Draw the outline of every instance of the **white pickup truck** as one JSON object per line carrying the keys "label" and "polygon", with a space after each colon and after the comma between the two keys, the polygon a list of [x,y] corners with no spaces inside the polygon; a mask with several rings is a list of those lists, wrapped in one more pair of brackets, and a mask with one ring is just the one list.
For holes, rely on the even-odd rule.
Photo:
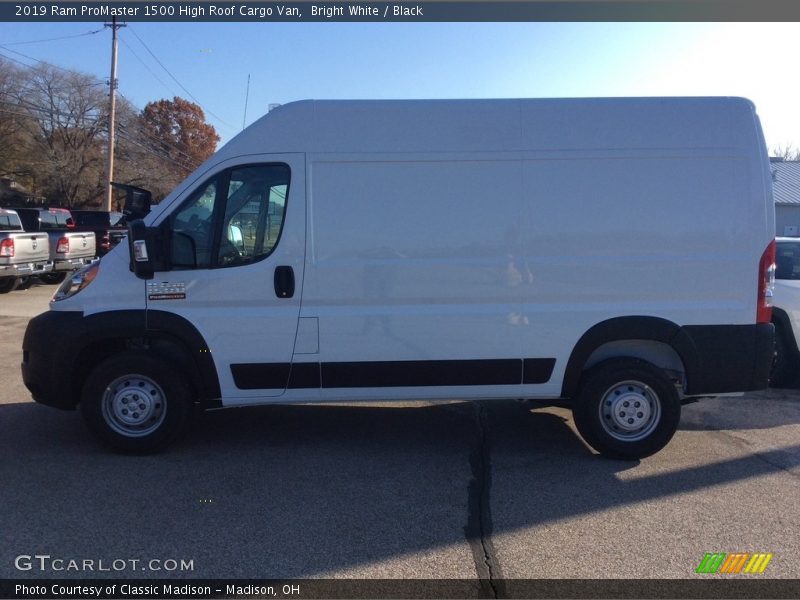
{"label": "white pickup truck", "polygon": [[800,310],[800,238],[777,237],[776,242],[776,275],[773,302],[773,322],[775,326],[775,338],[776,358],[771,377],[771,385],[775,387],[787,387],[800,377]]}
{"label": "white pickup truck", "polygon": [[46,233],[49,237],[50,259],[54,265],[51,273],[42,274],[39,278],[42,282],[49,284],[61,283],[70,273],[92,262],[96,257],[96,243],[95,234],[91,231],[75,231],[75,223],[68,209],[61,208],[21,208],[16,209],[26,231]]}
{"label": "white pickup truck", "polygon": [[0,294],[8,293],[20,286],[25,287],[29,284],[31,276],[45,274],[51,272],[53,268],[53,264],[50,258],[48,233],[36,232],[25,232],[20,219],[16,211],[0,208]]}

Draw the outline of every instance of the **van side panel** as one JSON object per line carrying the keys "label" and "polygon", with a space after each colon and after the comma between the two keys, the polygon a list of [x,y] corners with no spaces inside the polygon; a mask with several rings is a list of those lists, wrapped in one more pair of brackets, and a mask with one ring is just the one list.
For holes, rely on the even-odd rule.
{"label": "van side panel", "polygon": [[[520,385],[523,358],[548,358],[554,355],[528,356],[522,352],[521,285],[527,276],[516,265],[521,253],[522,193],[521,162],[499,155],[416,157],[411,161],[398,157],[319,155],[310,159],[310,174],[308,262],[302,313],[319,317],[320,359],[325,380],[326,363],[350,363],[346,371],[353,373],[357,362],[400,362],[392,368],[405,370],[409,387],[426,381],[424,372],[434,361],[519,361],[514,377],[498,379],[491,362],[482,363],[485,383],[474,377],[474,363],[464,363],[460,378],[468,385]],[[440,384],[459,384],[458,365],[450,365],[452,376]],[[366,366],[373,374],[378,365]],[[387,381],[401,382],[392,375]]]}

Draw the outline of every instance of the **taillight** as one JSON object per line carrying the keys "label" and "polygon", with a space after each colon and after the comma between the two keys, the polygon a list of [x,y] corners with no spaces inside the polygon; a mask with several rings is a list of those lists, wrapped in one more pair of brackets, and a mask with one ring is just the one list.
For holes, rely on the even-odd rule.
{"label": "taillight", "polygon": [[56,251],[58,253],[69,253],[69,240],[66,236],[59,239],[57,244]]}
{"label": "taillight", "polygon": [[14,239],[5,239],[0,242],[0,257],[4,257],[9,258],[14,257],[15,253]]}
{"label": "taillight", "polygon": [[773,239],[764,251],[760,260],[759,267],[758,293],[757,302],[757,323],[770,323],[772,316],[772,300],[774,288],[775,272],[776,241]]}

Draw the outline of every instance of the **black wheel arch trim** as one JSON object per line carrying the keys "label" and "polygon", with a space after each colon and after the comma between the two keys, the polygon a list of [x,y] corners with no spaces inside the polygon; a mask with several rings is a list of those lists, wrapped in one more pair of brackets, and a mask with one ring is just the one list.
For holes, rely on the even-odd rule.
{"label": "black wheel arch trim", "polygon": [[147,309],[147,335],[149,336],[156,332],[160,335],[171,338],[184,346],[197,369],[197,375],[201,384],[198,391],[205,406],[211,408],[220,406],[221,390],[217,370],[211,353],[202,335],[192,323],[183,317],[170,312]]}
{"label": "black wheel arch trim", "polygon": [[221,407],[219,380],[212,356],[198,330],[186,319],[178,315],[161,311],[131,310],[116,310],[86,315],[71,311],[48,311],[30,321],[23,342],[23,380],[35,399],[44,404],[60,408],[72,409],[78,404],[84,379],[95,361],[105,357],[107,350],[126,347],[130,341],[140,340],[144,343],[163,340],[183,349],[194,369],[193,378],[201,402],[207,407]]}
{"label": "black wheel arch trim", "polygon": [[562,384],[562,398],[572,398],[578,390],[584,366],[593,352],[606,343],[625,340],[647,340],[661,342],[671,346],[678,353],[686,368],[690,369],[686,362],[696,363],[697,351],[686,334],[681,335],[681,327],[666,319],[648,316],[629,316],[609,319],[596,324],[584,333],[576,344],[568,360]]}

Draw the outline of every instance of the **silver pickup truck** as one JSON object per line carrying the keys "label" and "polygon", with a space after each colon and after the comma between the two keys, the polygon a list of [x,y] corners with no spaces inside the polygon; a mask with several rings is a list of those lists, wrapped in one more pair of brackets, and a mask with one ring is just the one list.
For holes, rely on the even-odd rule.
{"label": "silver pickup truck", "polygon": [[0,294],[8,293],[18,287],[29,287],[32,276],[49,274],[53,268],[53,264],[50,259],[49,238],[47,234],[42,232],[25,232],[17,212],[0,208]]}
{"label": "silver pickup truck", "polygon": [[35,231],[46,232],[49,237],[50,258],[53,263],[53,269],[51,273],[42,274],[39,278],[42,282],[51,284],[60,283],[66,278],[67,274],[93,261],[96,257],[96,240],[94,232],[74,231],[75,225],[74,221],[69,210],[62,208],[37,209],[33,208],[14,209],[18,212],[26,231]]}

